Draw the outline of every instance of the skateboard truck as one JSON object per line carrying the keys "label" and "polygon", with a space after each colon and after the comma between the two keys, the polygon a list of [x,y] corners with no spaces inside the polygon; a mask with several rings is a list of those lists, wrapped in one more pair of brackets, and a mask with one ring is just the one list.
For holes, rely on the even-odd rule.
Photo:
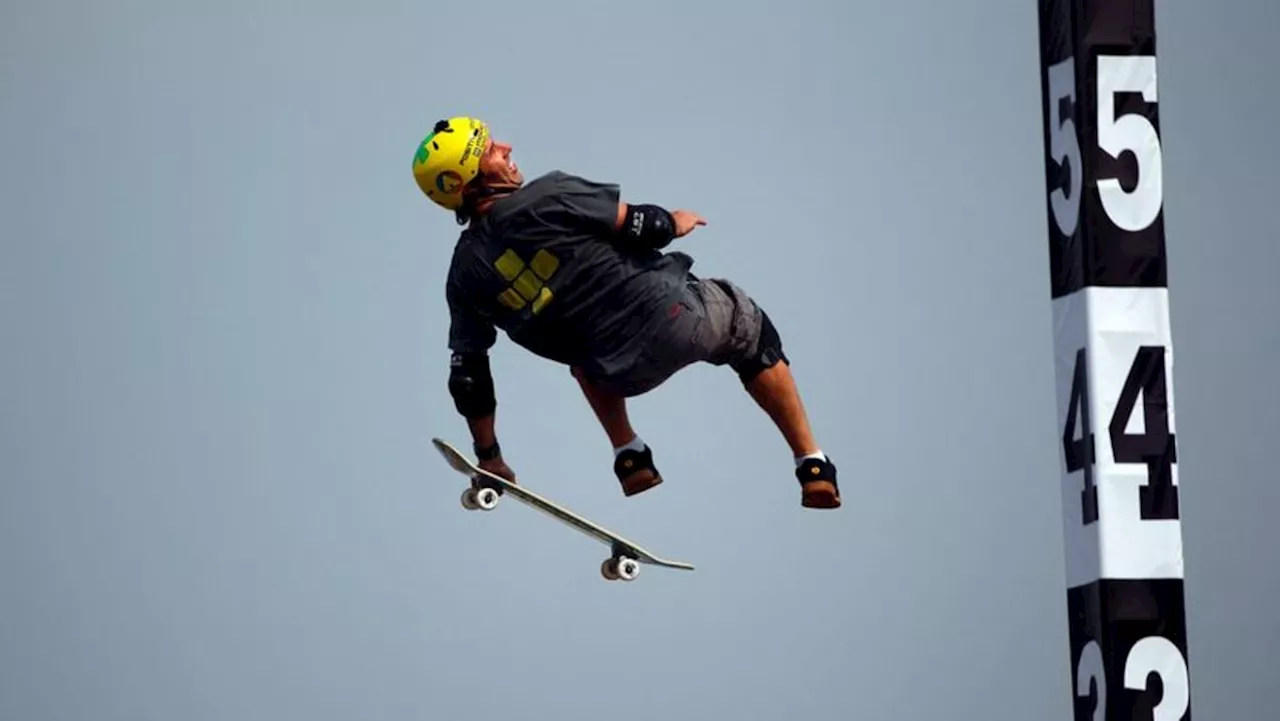
{"label": "skateboard truck", "polygon": [[611,556],[603,561],[601,565],[601,573],[604,579],[611,581],[615,580],[632,581],[636,579],[640,572],[640,562],[631,555],[634,551],[615,540],[611,545]]}

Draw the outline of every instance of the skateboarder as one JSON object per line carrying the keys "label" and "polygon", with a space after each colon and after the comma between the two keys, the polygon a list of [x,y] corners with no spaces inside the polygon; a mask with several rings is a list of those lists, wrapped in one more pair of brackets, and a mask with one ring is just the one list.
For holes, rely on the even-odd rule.
{"label": "skateboarder", "polygon": [[494,428],[496,398],[487,355],[500,329],[527,351],[569,367],[614,449],[614,471],[627,497],[662,483],[651,450],[630,425],[625,400],[653,390],[681,368],[697,362],[730,366],[747,391],[774,422],[792,451],[804,508],[839,508],[837,468],[815,442],[777,331],[767,314],[740,288],[726,279],[696,277],[690,270],[694,260],[682,252],[661,252],[668,244],[706,222],[695,213],[622,200],[619,188],[555,170],[527,182],[512,158],[512,146],[492,139],[488,125],[474,118],[456,117],[438,122],[419,145],[412,164],[415,180],[431,201],[452,212],[463,229],[455,247],[446,281],[451,359],[448,387],[458,412],[467,419],[481,467],[514,481],[515,475],[503,459]]}

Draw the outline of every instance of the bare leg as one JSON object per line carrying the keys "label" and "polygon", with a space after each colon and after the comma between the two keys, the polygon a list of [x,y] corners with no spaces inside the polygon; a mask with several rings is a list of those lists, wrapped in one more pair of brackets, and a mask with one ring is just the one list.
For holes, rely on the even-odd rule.
{"label": "bare leg", "polygon": [[780,362],[755,377],[746,387],[750,395],[775,423],[796,458],[816,451],[820,449],[815,440],[793,376],[787,362]]}
{"label": "bare leg", "polygon": [[[793,376],[787,363],[783,361],[759,374],[745,388],[757,403],[773,420],[797,459],[818,452],[820,448],[814,438]],[[802,502],[803,507],[832,509],[840,507],[841,502],[834,475],[834,466],[809,461],[796,470],[802,484]]]}
{"label": "bare leg", "polygon": [[630,423],[626,407],[625,397],[600,389],[589,381],[575,368],[572,372],[608,438],[613,448],[619,448],[631,442],[637,435]]}
{"label": "bare leg", "polygon": [[[627,412],[625,397],[605,390],[595,385],[575,368],[573,373],[609,440],[613,449],[621,449],[637,439],[637,434],[631,426]],[[642,451],[624,450],[615,457],[614,471],[626,496],[636,495],[661,483],[662,479],[653,464],[651,453],[647,447]]]}

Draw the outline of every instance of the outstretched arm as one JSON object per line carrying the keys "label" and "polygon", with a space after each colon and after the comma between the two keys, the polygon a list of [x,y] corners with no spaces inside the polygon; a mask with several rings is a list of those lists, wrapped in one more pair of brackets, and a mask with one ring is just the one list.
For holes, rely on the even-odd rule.
{"label": "outstretched arm", "polygon": [[693,213],[683,210],[670,212],[659,206],[651,204],[631,204],[624,202],[619,202],[614,228],[615,232],[623,234],[631,241],[649,248],[660,249],[669,244],[672,239],[686,235],[698,226],[707,224],[704,219]]}
{"label": "outstretched arm", "polygon": [[652,250],[663,248],[675,238],[686,235],[697,226],[705,225],[706,221],[694,213],[684,210],[668,211],[661,206],[650,204],[631,204],[622,200],[618,184],[594,181],[575,175],[557,171],[551,174],[554,179],[557,199],[561,209],[571,222],[576,221],[580,226],[590,228],[593,232],[610,231],[622,242],[632,247]]}

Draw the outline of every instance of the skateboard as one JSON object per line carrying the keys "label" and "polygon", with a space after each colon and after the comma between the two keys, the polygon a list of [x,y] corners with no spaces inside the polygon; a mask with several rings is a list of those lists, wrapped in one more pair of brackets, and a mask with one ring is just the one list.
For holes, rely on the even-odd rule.
{"label": "skateboard", "polygon": [[461,502],[466,510],[492,511],[496,508],[501,496],[508,495],[525,504],[552,517],[610,547],[610,556],[601,563],[600,571],[605,580],[633,581],[639,576],[641,564],[684,570],[694,570],[693,564],[661,558],[619,535],[520,485],[512,483],[479,467],[448,442],[434,437],[432,443],[453,470],[471,479],[471,485],[463,491]]}

